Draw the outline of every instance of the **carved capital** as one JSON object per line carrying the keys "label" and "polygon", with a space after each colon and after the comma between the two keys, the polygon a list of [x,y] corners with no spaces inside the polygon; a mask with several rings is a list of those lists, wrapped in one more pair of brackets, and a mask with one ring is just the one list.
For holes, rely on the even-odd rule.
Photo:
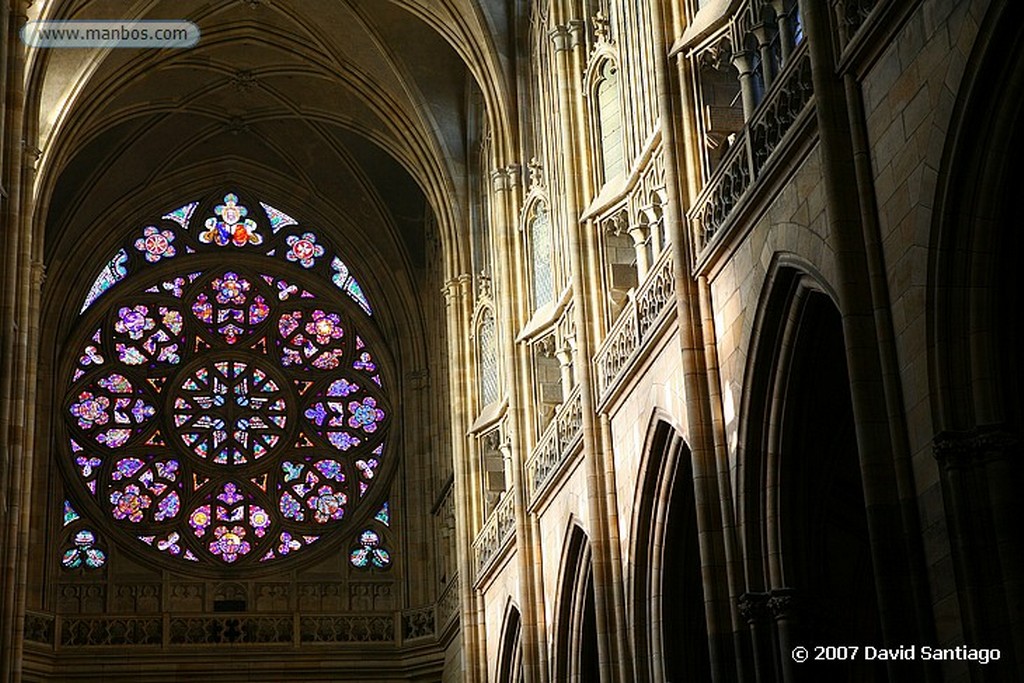
{"label": "carved capital", "polygon": [[34,288],[40,288],[46,279],[46,266],[42,261],[34,260],[31,263],[31,281]]}
{"label": "carved capital", "polygon": [[751,51],[746,50],[732,53],[731,58],[731,62],[738,72],[740,77],[748,76],[753,73],[753,67],[755,59],[755,54]]}
{"label": "carved capital", "polygon": [[41,149],[27,140],[22,140],[22,149],[25,155],[25,162],[32,170],[36,170],[38,163],[41,158],[43,153]]}
{"label": "carved capital", "polygon": [[505,169],[508,180],[508,186],[511,188],[516,188],[520,186],[521,175],[521,167],[517,164],[509,164]]}
{"label": "carved capital", "polygon": [[449,307],[458,299],[460,290],[459,282],[458,278],[453,278],[446,281],[442,287],[441,291],[445,299],[446,306]]}
{"label": "carved capital", "polygon": [[555,27],[549,32],[549,36],[554,46],[555,52],[567,51],[573,47],[572,37],[569,25],[560,25]]}
{"label": "carved capital", "polygon": [[1020,451],[1020,442],[1018,436],[1004,429],[1003,425],[983,425],[970,430],[957,432],[947,431],[939,433],[933,440],[933,453],[939,463],[947,470],[971,467],[980,461],[1000,459]]}
{"label": "carved capital", "polygon": [[629,236],[632,238],[635,248],[645,244],[650,232],[648,226],[641,224],[636,224],[629,227],[628,232]]}
{"label": "carved capital", "polygon": [[568,367],[572,365],[573,361],[574,350],[571,344],[566,340],[555,352],[555,356],[559,362],[561,367]]}
{"label": "carved capital", "polygon": [[768,595],[767,606],[775,620],[790,619],[794,617],[799,607],[799,599],[795,590],[791,588],[782,588],[772,590]]}
{"label": "carved capital", "polygon": [[640,213],[646,225],[650,226],[659,223],[663,214],[663,209],[661,204],[657,203],[652,203],[640,207]]}
{"label": "carved capital", "polygon": [[751,32],[758,42],[758,46],[763,49],[769,45],[777,29],[776,23],[762,22],[751,26]]}
{"label": "carved capital", "polygon": [[567,22],[568,29],[570,34],[570,47],[575,48],[585,43],[584,39],[586,27],[586,23],[581,19],[572,19]]}
{"label": "carved capital", "polygon": [[737,600],[737,605],[740,616],[750,624],[767,620],[773,615],[769,606],[769,601],[770,597],[768,593],[752,593],[748,592],[741,595]]}
{"label": "carved capital", "polygon": [[510,187],[510,179],[507,169],[496,169],[491,174],[491,178],[492,190],[497,193],[506,192]]}

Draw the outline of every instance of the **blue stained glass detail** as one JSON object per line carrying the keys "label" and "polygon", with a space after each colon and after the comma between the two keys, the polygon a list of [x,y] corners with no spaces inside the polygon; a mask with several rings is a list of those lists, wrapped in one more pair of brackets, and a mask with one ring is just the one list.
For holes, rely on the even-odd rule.
{"label": "blue stained glass detail", "polygon": [[280,229],[292,225],[298,225],[298,221],[281,211],[265,203],[260,202],[270,222],[272,233],[276,234]]}
{"label": "blue stained glass detail", "polygon": [[354,278],[350,278],[345,288],[345,292],[362,308],[367,315],[372,315],[372,311],[368,301],[363,293],[359,284]]}
{"label": "blue stained glass detail", "polygon": [[336,272],[332,275],[332,279],[339,288],[344,288],[344,285],[349,276],[349,270],[346,264],[339,258],[335,257],[332,261],[331,267]]}
{"label": "blue stained glass detail", "polygon": [[108,263],[95,280],[86,298],[80,313],[88,309],[95,301],[101,295],[127,276],[126,264],[128,259],[125,249],[120,249]]}
{"label": "blue stained glass detail", "polygon": [[390,526],[390,515],[389,502],[385,502],[379,512],[375,515],[375,519],[380,522],[386,526]]}
{"label": "blue stained glass detail", "polygon": [[189,223],[193,213],[200,202],[193,202],[182,207],[161,217],[167,220],[171,220],[177,223],[184,229],[188,229]]}
{"label": "blue stained glass detail", "polygon": [[74,510],[71,504],[68,500],[64,500],[63,505],[63,526],[66,526],[79,519],[80,519],[80,515]]}
{"label": "blue stained glass detail", "polygon": [[332,271],[333,269],[332,280],[335,285],[353,299],[367,315],[372,315],[372,310],[368,301],[356,279],[350,275],[350,271],[346,264],[338,257],[334,257],[331,264]]}

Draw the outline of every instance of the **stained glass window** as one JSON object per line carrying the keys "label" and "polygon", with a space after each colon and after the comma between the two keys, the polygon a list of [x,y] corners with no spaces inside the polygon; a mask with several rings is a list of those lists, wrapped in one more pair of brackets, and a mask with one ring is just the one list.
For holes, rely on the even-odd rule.
{"label": "stained glass window", "polygon": [[549,215],[545,206],[541,205],[537,209],[535,214],[530,223],[530,243],[532,279],[532,290],[534,309],[538,308],[553,301],[554,297],[554,275],[552,261],[552,239]]}
{"label": "stained glass window", "polygon": [[[80,323],[72,338],[76,352],[67,369],[68,393],[63,408],[67,471],[78,492],[63,504],[65,526],[79,520],[78,509],[102,524],[108,538],[178,569],[186,563],[219,571],[278,566],[293,555],[314,556],[357,532],[365,536],[367,523],[388,525],[391,512],[375,493],[391,470],[385,444],[392,416],[379,357],[380,339],[368,316],[372,311],[353,273],[319,232],[269,205],[228,193],[211,201],[190,203],[135,231],[101,273],[87,295]],[[61,561],[68,568],[103,566],[106,557],[89,528],[74,532]],[[391,562],[378,534],[376,544],[366,535],[367,563],[382,568]]]}
{"label": "stained glass window", "polygon": [[354,545],[349,554],[349,560],[353,567],[360,569],[386,569],[390,567],[392,562],[391,555],[386,547],[383,530],[391,526],[391,516],[389,503],[385,502],[373,519],[373,527],[364,529],[357,537]]}
{"label": "stained glass window", "polygon": [[488,308],[483,312],[479,328],[478,348],[480,368],[481,397],[483,405],[488,405],[498,400],[499,394],[498,362],[495,320],[492,310]]}

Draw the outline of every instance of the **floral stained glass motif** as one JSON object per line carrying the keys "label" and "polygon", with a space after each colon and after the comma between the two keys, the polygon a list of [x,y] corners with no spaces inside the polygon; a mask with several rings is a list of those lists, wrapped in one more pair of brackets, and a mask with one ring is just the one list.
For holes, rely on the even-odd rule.
{"label": "floral stained glass motif", "polygon": [[238,197],[233,194],[226,194],[222,203],[213,208],[216,216],[207,219],[205,225],[207,229],[198,237],[203,244],[214,244],[221,247],[231,244],[237,247],[243,247],[250,244],[259,245],[263,243],[263,238],[258,232],[258,227],[255,221],[246,217],[249,209],[238,204]]}
{"label": "floral stained glass motif", "polygon": [[[361,292],[346,266],[332,267],[336,256],[321,235],[299,228],[296,219],[266,205],[252,215],[238,195],[226,194],[222,201],[189,204],[130,234],[87,304],[103,306],[72,338],[76,351],[68,368],[69,392],[62,411],[71,486],[106,512],[103,532],[147,552],[157,564],[236,572],[327,551],[335,545],[318,542],[330,535],[357,532],[349,523],[366,504],[377,506],[373,524],[387,526],[388,509],[367,492],[386,484],[391,468],[382,452],[392,413],[382,387],[380,362],[349,299],[370,312],[351,292]],[[67,546],[67,568],[101,566],[107,557],[93,534]],[[222,247],[267,244],[228,264],[210,267],[210,254],[223,254]],[[391,561],[386,548],[380,543],[366,549],[369,565],[381,568]],[[80,525],[72,490],[63,512],[70,532]],[[141,262],[179,268],[147,279]],[[213,217],[190,229],[194,215]],[[115,294],[96,298],[120,281]]]}
{"label": "floral stained glass motif", "polygon": [[129,457],[117,460],[110,474],[109,499],[113,518],[137,524],[144,521],[161,522],[173,520],[180,513],[182,485],[179,477],[180,463],[174,459],[164,459]]}
{"label": "floral stained glass motif", "polygon": [[289,235],[286,239],[286,244],[288,248],[286,255],[287,260],[297,263],[303,267],[308,269],[313,267],[317,258],[322,257],[325,253],[325,249],[323,245],[317,244],[315,234],[311,232],[306,232],[299,235]]}
{"label": "floral stained glass motif", "polygon": [[278,322],[278,329],[281,339],[281,363],[286,366],[309,369],[332,370],[338,368],[345,353],[343,339],[345,332],[339,314],[315,308],[308,316],[301,311],[282,314]]}
{"label": "floral stained glass motif", "polygon": [[238,361],[221,360],[199,367],[181,385],[174,403],[174,425],[183,445],[199,458],[221,465],[241,465],[258,460],[282,443],[287,425],[287,404],[279,382],[274,379],[261,367]]}
{"label": "floral stained glass motif", "polygon": [[154,226],[144,228],[143,236],[136,240],[134,244],[135,248],[142,253],[147,262],[155,263],[164,258],[172,258],[177,252],[173,244],[175,237],[174,232],[166,229],[162,230]]}
{"label": "floral stained glass motif", "polygon": [[83,529],[74,534],[71,545],[62,555],[62,565],[68,569],[76,569],[80,568],[91,569],[99,569],[106,563],[106,553],[96,546],[97,539],[95,533],[90,530]]}
{"label": "floral stained glass motif", "polygon": [[111,449],[121,447],[154,417],[156,409],[143,390],[137,388],[121,373],[109,373],[85,384],[70,405],[69,411],[79,429],[97,443]]}
{"label": "floral stained glass motif", "polygon": [[209,282],[209,286],[195,296],[191,308],[192,314],[212,331],[220,334],[228,344],[235,344],[242,338],[251,334],[257,326],[269,317],[270,308],[265,298],[254,287],[250,280],[233,271],[228,271],[219,277],[215,277]]}
{"label": "floral stained glass motif", "polygon": [[179,310],[165,306],[152,307],[140,304],[133,307],[125,306],[119,309],[113,327],[114,333],[112,337],[117,357],[122,363],[133,366],[146,365],[153,367],[164,364],[174,365],[180,362],[181,357],[182,333],[184,323],[182,314]]}
{"label": "floral stained glass motif", "polygon": [[350,552],[350,561],[353,566],[362,569],[372,567],[385,570],[391,563],[390,553],[383,547],[380,535],[371,529],[367,529],[360,534],[357,547]]}

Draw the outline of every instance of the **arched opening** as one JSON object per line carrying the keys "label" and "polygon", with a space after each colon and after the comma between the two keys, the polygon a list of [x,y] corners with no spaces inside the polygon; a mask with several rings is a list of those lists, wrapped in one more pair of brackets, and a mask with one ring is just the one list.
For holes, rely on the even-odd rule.
{"label": "arched opening", "polygon": [[586,534],[577,526],[572,529],[564,558],[556,620],[554,671],[554,680],[593,683],[600,681],[597,622],[590,548]]}
{"label": "arched opening", "polygon": [[510,606],[507,613],[501,643],[501,651],[499,657],[497,681],[501,683],[520,683],[523,679],[523,669],[521,639],[522,624],[519,610],[514,606]]}
{"label": "arched opening", "polygon": [[633,592],[634,648],[637,657],[636,674],[639,681],[710,681],[710,660],[693,478],[689,449],[676,430],[664,420],[657,420],[651,432],[641,485],[634,538],[635,575]]}
{"label": "arched opening", "polygon": [[935,428],[934,451],[939,463],[942,493],[965,642],[987,642],[1001,649],[1001,662],[983,669],[981,680],[1003,680],[1024,667],[1024,619],[1019,608],[1024,594],[1024,543],[1019,530],[1021,507],[1019,494],[1024,478],[1020,457],[1024,410],[1021,399],[1022,374],[1020,316],[1024,307],[1016,280],[1021,241],[1015,167],[1024,149],[1024,55],[1021,23],[1010,18],[1017,8],[1010,3],[993,4],[969,62],[940,172],[929,279],[931,389]]}
{"label": "arched opening", "polygon": [[[845,645],[877,642],[880,626],[865,505],[840,314],[827,295],[808,289],[805,296],[798,297],[790,318],[790,357],[773,397],[782,419],[778,436],[779,470],[779,514],[784,586],[773,587],[774,615],[781,631],[792,628],[793,644],[818,645]],[[797,669],[799,680],[867,682],[887,680],[883,664],[858,659],[838,668],[833,662],[808,662]]]}

